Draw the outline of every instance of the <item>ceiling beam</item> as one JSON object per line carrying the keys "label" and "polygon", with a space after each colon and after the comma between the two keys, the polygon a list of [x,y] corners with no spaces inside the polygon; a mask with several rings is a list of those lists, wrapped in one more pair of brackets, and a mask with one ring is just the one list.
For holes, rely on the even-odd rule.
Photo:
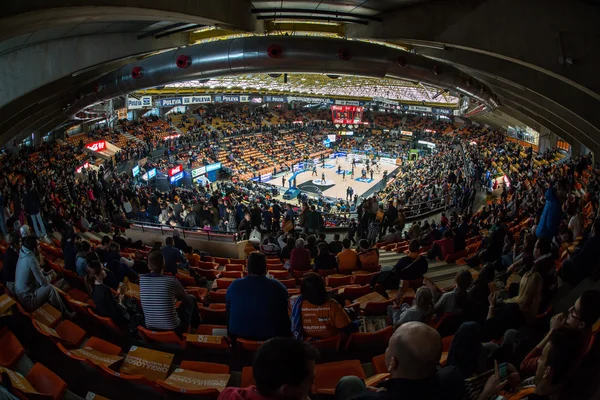
{"label": "ceiling beam", "polygon": [[[341,17],[348,17],[377,22],[381,22],[382,18],[360,14],[346,12],[342,12],[325,10],[319,10],[296,8],[270,8],[260,9],[254,8],[250,11],[254,14],[280,14],[281,18],[286,18],[286,16],[281,14],[311,14]],[[313,19],[311,17],[307,19]]]}
{"label": "ceiling beam", "polygon": [[272,15],[274,16],[264,15],[256,16],[257,20],[272,20],[278,18],[289,20],[313,20],[317,21],[338,22],[342,22],[358,24],[363,25],[367,25],[370,23],[366,20],[357,20],[346,18],[335,18],[323,16],[311,16],[311,17],[300,15],[292,15],[280,16]]}

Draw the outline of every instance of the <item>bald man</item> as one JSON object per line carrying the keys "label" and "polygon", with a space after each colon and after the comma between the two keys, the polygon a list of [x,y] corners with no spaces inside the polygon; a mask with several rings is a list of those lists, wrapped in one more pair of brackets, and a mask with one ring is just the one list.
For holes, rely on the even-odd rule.
{"label": "bald man", "polygon": [[385,363],[391,378],[382,383],[380,388],[367,388],[362,380],[354,376],[342,378],[336,389],[336,400],[346,400],[351,398],[355,400],[390,400],[395,399],[409,400],[413,399],[426,400],[433,399],[458,400],[463,399],[463,378],[459,370],[454,367],[448,367],[437,369],[442,351],[441,337],[437,331],[429,326],[420,322],[410,322],[402,325],[392,335],[385,353]]}

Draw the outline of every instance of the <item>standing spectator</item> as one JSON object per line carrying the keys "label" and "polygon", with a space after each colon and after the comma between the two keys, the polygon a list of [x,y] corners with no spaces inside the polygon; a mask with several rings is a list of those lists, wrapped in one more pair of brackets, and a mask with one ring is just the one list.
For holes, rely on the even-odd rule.
{"label": "standing spectator", "polygon": [[34,227],[34,229],[38,238],[46,240],[46,230],[42,219],[40,213],[40,200],[39,195],[32,182],[29,188],[23,199],[23,203],[26,211],[30,216]]}
{"label": "standing spectator", "polygon": [[228,288],[226,298],[228,329],[230,336],[259,341],[278,336],[290,336],[290,323],[288,315],[288,291],[280,282],[266,277],[267,268],[265,255],[256,252],[250,254],[248,258],[248,276],[244,278],[235,280]]}
{"label": "standing spectator", "polygon": [[185,240],[181,238],[181,232],[177,229],[176,228],[173,232],[173,241],[174,247],[181,251],[181,252],[185,252],[188,246]]}
{"label": "standing spectator", "polygon": [[251,217],[249,213],[244,213],[244,217],[237,227],[237,230],[242,237],[242,239],[248,240],[247,239],[249,238],[252,228],[251,221]]}
{"label": "standing spectator", "polygon": [[356,240],[354,238],[358,229],[357,224],[354,218],[351,218],[350,221],[349,225],[347,229],[347,237],[352,243],[354,245],[356,244]]}
{"label": "standing spectator", "polygon": [[568,195],[569,189],[569,182],[565,179],[560,179],[556,188],[551,187],[546,190],[545,196],[546,202],[538,225],[535,233],[538,239],[543,238],[551,241],[552,239],[558,232],[559,227],[562,215],[562,205]]}
{"label": "standing spectator", "polygon": [[165,240],[166,245],[162,249],[162,254],[164,258],[165,262],[165,271],[171,273],[173,276],[178,274],[178,269],[189,269],[189,263],[180,250],[174,247],[174,242],[172,237],[167,237]]}
{"label": "standing spectator", "polygon": [[76,272],[78,276],[84,278],[87,274],[87,257],[91,250],[91,246],[89,242],[85,241],[80,244],[76,258]]}
{"label": "standing spectator", "polygon": [[[140,275],[140,297],[146,328],[161,331],[174,331],[180,335],[188,330],[189,325],[195,326],[200,322],[196,300],[193,296],[188,294],[175,276],[167,276],[163,274],[165,270],[165,259],[160,251],[155,250],[148,255],[148,266],[151,273]],[[182,302],[178,309],[175,304],[178,300]]]}

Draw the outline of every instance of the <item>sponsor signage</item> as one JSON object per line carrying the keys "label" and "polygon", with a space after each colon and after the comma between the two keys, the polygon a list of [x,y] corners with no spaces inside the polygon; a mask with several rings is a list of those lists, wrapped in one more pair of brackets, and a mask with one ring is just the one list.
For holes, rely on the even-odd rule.
{"label": "sponsor signage", "polygon": [[143,179],[147,181],[148,181],[155,177],[157,173],[157,172],[156,168],[152,168],[154,169],[151,169],[146,173],[143,175],[142,176]]}
{"label": "sponsor signage", "polygon": [[183,100],[183,105],[194,104],[200,104],[209,103],[213,100],[212,99],[210,95],[205,95],[201,96],[186,96],[182,98]]}
{"label": "sponsor signage", "polygon": [[151,108],[152,106],[152,96],[142,96],[138,98],[132,96],[128,96],[127,99],[127,109],[134,109]]}
{"label": "sponsor signage", "polygon": [[262,97],[258,97],[254,96],[250,98],[250,102],[252,103],[259,104],[263,102],[263,98]]}
{"label": "sponsor signage", "polygon": [[86,169],[90,167],[90,166],[89,162],[84,163],[81,167],[80,165],[76,170],[76,173],[81,173],[84,168],[86,168]]}
{"label": "sponsor signage", "polygon": [[178,181],[182,179],[184,175],[183,171],[180,172],[170,177],[170,181],[172,185],[173,184]]}
{"label": "sponsor signage", "polygon": [[135,177],[139,175],[140,173],[140,167],[141,166],[137,165],[132,168],[132,173],[133,177]]}
{"label": "sponsor signage", "polygon": [[287,102],[291,102],[298,101],[296,102],[314,103],[318,103],[333,104],[333,100],[325,98],[303,97],[305,96],[287,96]]}
{"label": "sponsor signage", "polygon": [[169,169],[168,174],[171,177],[183,171],[183,167],[181,164]]}
{"label": "sponsor signage", "polygon": [[89,150],[96,152],[104,151],[106,148],[106,141],[102,140],[94,142],[93,142],[86,145],[85,147]]}
{"label": "sponsor signage", "polygon": [[249,102],[250,100],[250,96],[246,95],[217,95],[215,96],[214,97],[214,101],[217,102],[231,102],[235,103],[240,102]]}
{"label": "sponsor signage", "polygon": [[335,104],[337,105],[352,106],[360,106],[364,104],[364,102],[363,101],[345,100],[335,100]]}
{"label": "sponsor signage", "polygon": [[209,103],[212,101],[212,97],[209,95],[202,95],[200,96],[189,96],[159,99],[155,101],[155,107],[171,107],[188,105]]}
{"label": "sponsor signage", "polygon": [[213,171],[218,170],[222,168],[222,163],[220,162],[212,164],[206,166],[206,171],[207,173]]}
{"label": "sponsor signage", "polygon": [[411,131],[401,131],[401,133],[400,131],[401,135],[408,136],[412,136],[413,134],[413,132]]}
{"label": "sponsor signage", "polygon": [[178,137],[182,135],[178,134],[175,134],[173,135],[172,135],[164,137],[164,140],[169,140],[178,138]]}
{"label": "sponsor signage", "polygon": [[432,109],[431,109],[433,114],[452,115],[452,112],[453,110],[446,108],[432,107]]}
{"label": "sponsor signage", "polygon": [[390,105],[397,106],[400,104],[398,101],[390,100],[385,98],[379,97],[375,97],[372,99],[376,102],[378,102],[386,105]]}
{"label": "sponsor signage", "polygon": [[379,161],[382,163],[396,165],[396,160],[395,158],[381,157],[380,156]]}
{"label": "sponsor signage", "polygon": [[431,107],[420,106],[416,106],[412,105],[408,107],[408,110],[411,111],[426,112],[431,113],[432,111]]}
{"label": "sponsor signage", "polygon": [[287,103],[288,101],[288,97],[284,96],[263,96],[264,102],[270,102],[283,103]]}
{"label": "sponsor signage", "polygon": [[206,167],[204,166],[202,166],[191,171],[192,178],[195,178],[206,173]]}
{"label": "sponsor signage", "polygon": [[119,120],[126,119],[127,119],[127,108],[123,107],[125,108],[120,108],[116,110],[117,112],[117,116]]}

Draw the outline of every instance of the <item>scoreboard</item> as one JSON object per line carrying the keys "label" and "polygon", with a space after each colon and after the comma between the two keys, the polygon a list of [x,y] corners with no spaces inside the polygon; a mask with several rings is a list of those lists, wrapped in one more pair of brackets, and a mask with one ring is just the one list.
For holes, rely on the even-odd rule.
{"label": "scoreboard", "polygon": [[364,107],[360,106],[334,105],[331,106],[332,118],[334,124],[346,125],[357,124],[362,124],[362,122]]}

